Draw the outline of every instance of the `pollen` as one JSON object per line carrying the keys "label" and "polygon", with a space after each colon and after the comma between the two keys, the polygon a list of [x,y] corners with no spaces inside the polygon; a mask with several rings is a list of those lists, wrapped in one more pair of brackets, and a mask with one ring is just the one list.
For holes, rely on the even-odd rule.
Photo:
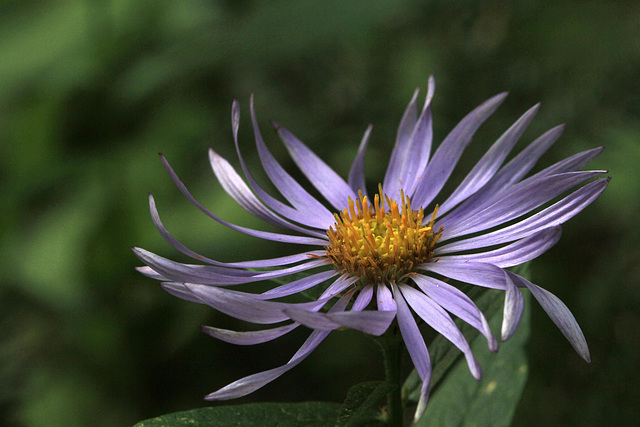
{"label": "pollen", "polygon": [[381,184],[378,193],[374,196],[373,204],[359,191],[359,197],[355,202],[349,197],[348,206],[340,213],[334,215],[336,222],[327,232],[330,244],[326,249],[328,257],[335,267],[345,273],[353,274],[368,282],[397,281],[413,271],[416,266],[426,262],[433,257],[434,249],[443,229],[434,232],[434,223],[437,212],[437,206],[429,221],[425,221],[423,209],[412,210],[409,198],[402,191],[400,203],[384,195]]}

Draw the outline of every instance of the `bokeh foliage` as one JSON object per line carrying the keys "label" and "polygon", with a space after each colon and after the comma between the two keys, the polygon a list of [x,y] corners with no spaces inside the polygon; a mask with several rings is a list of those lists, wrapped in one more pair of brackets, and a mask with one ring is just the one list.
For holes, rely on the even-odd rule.
{"label": "bokeh foliage", "polygon": [[[583,363],[538,306],[532,304],[529,381],[514,420],[515,425],[628,425],[637,420],[640,396],[635,379],[640,378],[640,238],[637,225],[640,206],[640,3],[605,1],[542,1],[500,2],[391,0],[313,1],[98,0],[32,1],[4,0],[0,5],[0,394],[0,419],[24,426],[127,425],[159,414],[202,406],[201,396],[238,377],[284,363],[302,341],[303,333],[254,348],[238,348],[209,339],[198,331],[201,324],[241,327],[209,309],[174,299],[132,269],[139,264],[128,248],[133,244],[185,262],[158,236],[148,216],[147,193],[153,192],[166,225],[181,241],[212,258],[228,261],[282,254],[289,250],[225,230],[194,209],[171,184],[156,155],[163,151],[196,196],[220,216],[246,226],[260,226],[225,196],[206,163],[209,146],[236,165],[230,133],[230,102],[235,95],[242,105],[241,138],[249,163],[257,166],[246,114],[250,93],[254,93],[263,131],[278,158],[291,167],[284,151],[268,128],[272,118],[287,126],[344,175],[367,123],[375,124],[367,167],[371,186],[381,179],[401,113],[416,86],[425,86],[429,73],[436,75],[435,132],[438,141],[463,115],[489,96],[509,89],[507,101],[481,130],[459,166],[458,179],[509,123],[539,100],[544,105],[523,140],[528,141],[555,124],[568,123],[566,133],[542,160],[544,166],[580,150],[606,144],[607,150],[591,166],[610,169],[613,180],[602,198],[566,226],[561,243],[534,263],[532,280],[560,296],[575,313],[591,347],[593,363]],[[321,400],[342,401],[352,383],[382,378],[381,360],[373,343],[353,332],[340,332],[327,341],[294,372],[240,402]]]}

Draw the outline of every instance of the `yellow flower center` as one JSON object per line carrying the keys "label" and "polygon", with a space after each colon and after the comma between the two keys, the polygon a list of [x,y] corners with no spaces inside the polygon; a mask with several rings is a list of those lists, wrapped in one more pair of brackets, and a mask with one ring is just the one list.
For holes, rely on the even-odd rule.
{"label": "yellow flower center", "polygon": [[[327,232],[330,244],[326,249],[328,257],[336,268],[346,273],[354,274],[365,280],[374,282],[389,281],[397,281],[412,271],[414,267],[427,261],[432,257],[435,245],[440,237],[443,228],[434,233],[433,227],[437,211],[437,207],[429,221],[423,224],[424,214],[423,209],[412,211],[409,198],[401,191],[401,209],[398,203],[383,194],[382,187],[379,184],[379,194],[375,194],[373,207],[360,191],[359,198],[355,202],[349,197],[349,207],[344,209],[339,215],[335,214],[336,223]],[[384,198],[389,209],[385,212],[385,204],[380,202]]]}

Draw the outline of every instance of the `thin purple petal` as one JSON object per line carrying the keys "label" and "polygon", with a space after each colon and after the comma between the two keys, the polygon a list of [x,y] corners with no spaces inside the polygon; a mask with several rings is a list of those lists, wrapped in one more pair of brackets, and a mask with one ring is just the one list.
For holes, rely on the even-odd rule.
{"label": "thin purple petal", "polygon": [[496,173],[504,161],[535,116],[539,108],[540,104],[536,104],[518,119],[491,147],[469,173],[458,187],[445,202],[440,205],[438,212],[441,215],[445,213],[475,192],[491,179]]}
{"label": "thin purple petal", "polygon": [[340,211],[348,207],[348,199],[356,200],[358,196],[340,176],[288,130],[277,123],[272,123],[277,131],[294,161],[300,170],[309,180],[312,184],[334,208]]}
{"label": "thin purple petal", "polygon": [[447,259],[441,259],[437,262],[432,262],[423,264],[417,267],[426,271],[430,271],[455,280],[479,286],[495,289],[507,289],[504,280],[503,269],[492,264],[484,262]]}
{"label": "thin purple petal", "polygon": [[506,286],[505,299],[501,332],[501,340],[506,341],[515,333],[516,329],[520,322],[524,311],[524,298],[520,290],[515,285],[509,276],[506,271],[504,273]]}
{"label": "thin purple petal", "polygon": [[221,224],[226,226],[232,229],[258,238],[286,243],[292,243],[299,244],[324,246],[328,244],[327,240],[308,237],[286,235],[278,233],[265,232],[251,229],[235,225],[223,220],[208,210],[195,199],[180,180],[164,156],[161,155],[162,162],[175,184],[182,193],[188,199],[199,209],[208,216]]}
{"label": "thin purple petal", "polygon": [[[205,400],[228,400],[247,395],[269,383],[294,367],[307,357],[326,337],[331,331],[314,331],[292,358],[283,366],[259,373],[245,377],[230,384],[217,391],[206,396]],[[330,310],[330,312],[344,311],[346,304],[340,304],[339,301]]]}
{"label": "thin purple petal", "polygon": [[545,252],[557,243],[560,238],[561,232],[561,227],[557,226],[546,229],[501,248],[495,250],[484,252],[465,255],[450,255],[442,256],[440,260],[455,261],[473,261],[493,264],[501,268],[505,268],[521,264],[535,258]]}
{"label": "thin purple petal", "polygon": [[470,113],[454,128],[440,145],[418,181],[416,190],[412,197],[413,206],[427,206],[440,191],[446,182],[458,161],[462,153],[471,140],[475,132],[484,121],[493,113],[506,97],[506,93],[502,93],[486,101]]}
{"label": "thin purple petal", "polygon": [[289,256],[274,258],[270,259],[240,262],[225,263],[205,257],[189,249],[172,236],[164,226],[160,219],[153,196],[149,194],[149,202],[151,215],[155,226],[163,237],[169,244],[182,253],[191,257],[210,264],[223,267],[238,268],[254,268],[273,267],[296,263],[302,261],[307,260],[313,256],[321,256],[325,255],[325,251],[312,251]]}
{"label": "thin purple petal", "polygon": [[328,300],[328,299],[303,303],[297,303],[293,304],[270,301],[265,301],[256,299],[253,294],[246,293],[217,287],[185,283],[185,287],[208,305],[232,317],[249,322],[261,324],[269,324],[281,322],[290,319],[283,311],[290,307],[295,308],[301,308],[311,310],[321,308]]}
{"label": "thin purple petal", "polygon": [[225,342],[238,345],[254,345],[274,340],[284,335],[299,326],[298,322],[293,324],[273,328],[255,331],[249,331],[241,332],[207,326],[202,326],[202,331],[208,335]]}
{"label": "thin purple petal", "polygon": [[367,196],[365,176],[364,170],[366,149],[368,144],[372,127],[370,124],[365,132],[358,149],[358,151],[350,169],[348,179],[348,183],[354,193],[358,194],[359,191],[362,191],[363,196]]}
{"label": "thin purple petal", "polygon": [[410,307],[415,311],[417,315],[421,318],[430,326],[450,341],[464,353],[469,368],[473,376],[478,380],[482,377],[481,367],[475,358],[468,343],[456,325],[443,308],[424,294],[409,286],[404,285],[400,285],[399,288]]}
{"label": "thin purple petal", "polygon": [[589,350],[585,337],[573,315],[567,307],[560,299],[550,292],[532,283],[526,279],[512,272],[507,272],[517,285],[525,287],[529,290],[551,319],[556,325],[567,339],[579,355],[589,364],[591,360]]}
{"label": "thin purple petal", "polygon": [[417,274],[410,277],[425,294],[439,305],[480,331],[487,339],[489,349],[493,352],[497,351],[498,346],[497,342],[490,329],[487,321],[483,314],[468,296],[458,289],[440,280],[427,276]]}
{"label": "thin purple petal", "polygon": [[438,248],[438,254],[444,254],[481,248],[513,241],[535,233],[545,228],[562,224],[570,219],[594,201],[604,190],[611,178],[603,178],[590,183],[572,193],[560,201],[528,218],[512,225],[487,234],[446,244]]}

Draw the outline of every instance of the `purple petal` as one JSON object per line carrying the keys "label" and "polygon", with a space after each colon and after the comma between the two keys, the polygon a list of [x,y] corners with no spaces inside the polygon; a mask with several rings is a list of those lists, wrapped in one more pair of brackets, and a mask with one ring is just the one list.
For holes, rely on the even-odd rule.
{"label": "purple petal", "polygon": [[[283,366],[259,373],[245,377],[230,384],[217,391],[206,396],[205,400],[227,400],[247,395],[269,383],[277,378],[298,364],[308,356],[322,341],[331,332],[327,331],[314,331],[292,358]],[[344,311],[346,304],[340,304],[339,300],[328,312],[333,312]]]}
{"label": "purple petal", "polygon": [[604,191],[611,178],[603,178],[590,183],[572,193],[560,201],[528,218],[512,225],[487,234],[446,244],[438,248],[438,253],[442,254],[475,249],[491,246],[516,240],[537,232],[544,228],[563,224],[582,210],[596,199]]}
{"label": "purple petal", "polygon": [[290,295],[296,294],[321,283],[340,273],[336,270],[332,269],[311,275],[271,289],[259,295],[255,295],[257,299],[268,299],[279,298]]}
{"label": "purple petal", "polygon": [[152,268],[158,273],[167,279],[179,282],[192,282],[207,285],[234,285],[272,279],[277,277],[281,277],[318,267],[326,264],[326,262],[320,259],[315,259],[309,260],[301,264],[286,268],[269,271],[250,271],[216,266],[183,264],[162,257],[140,248],[132,248],[134,254],[143,262]]}
{"label": "purple petal", "polygon": [[284,311],[292,319],[306,326],[319,330],[332,330],[341,327],[362,331],[368,334],[378,336],[385,332],[395,317],[395,311],[378,311],[374,310],[360,311],[353,311],[334,313],[319,313],[293,308],[289,308]]}
{"label": "purple petal", "polygon": [[504,268],[521,264],[535,258],[545,252],[557,243],[560,238],[561,232],[561,227],[557,226],[545,229],[537,233],[506,246],[492,251],[463,255],[450,255],[442,256],[440,260],[455,261],[474,261],[492,264]]}
{"label": "purple petal", "polygon": [[483,262],[463,261],[448,259],[441,259],[437,262],[421,264],[418,268],[426,271],[430,271],[455,280],[479,286],[495,289],[507,289],[504,280],[503,269],[491,264]]}
{"label": "purple petal", "polygon": [[419,330],[412,313],[406,303],[397,285],[392,284],[393,292],[397,306],[397,321],[405,344],[415,367],[423,383],[418,406],[414,419],[419,419],[426,408],[429,395],[429,387],[431,378],[432,368],[430,359],[425,342]]}
{"label": "purple petal", "polygon": [[288,130],[277,123],[272,123],[277,131],[294,161],[302,172],[330,204],[340,211],[348,207],[348,199],[356,200],[358,196],[340,176]]}
{"label": "purple petal", "polygon": [[516,329],[520,322],[524,311],[524,298],[505,270],[504,274],[506,287],[504,309],[503,320],[501,332],[501,340],[506,341],[515,333]]}
{"label": "purple petal", "polygon": [[135,267],[136,270],[147,277],[157,280],[161,281],[165,281],[169,280],[165,277],[159,274],[149,267],[148,266],[145,266],[141,267]]}
{"label": "purple petal", "polygon": [[539,108],[540,104],[536,104],[518,119],[491,147],[474,167],[459,186],[443,204],[438,208],[438,214],[442,215],[482,187],[486,183],[494,176],[505,159],[533,119]]}
{"label": "purple petal", "polygon": [[325,251],[314,251],[288,256],[269,259],[243,262],[227,263],[220,262],[203,256],[189,249],[172,236],[164,226],[160,219],[153,196],[149,194],[149,202],[151,215],[155,226],[163,237],[169,244],[182,253],[191,257],[210,264],[218,266],[236,268],[253,268],[272,267],[295,263],[300,261],[307,260],[315,256],[321,256],[325,255]]}
{"label": "purple petal", "polygon": [[590,353],[584,336],[575,318],[565,304],[557,297],[551,293],[530,282],[526,279],[513,273],[507,272],[517,285],[523,286],[530,290],[532,294],[540,304],[547,314],[568,340],[579,355],[590,364]]}
{"label": "purple petal", "polygon": [[511,187],[511,185],[519,180],[528,173],[545,151],[546,152],[562,133],[564,126],[558,126],[545,133],[530,144],[502,168],[480,189],[461,204],[458,208],[451,212],[444,218],[439,221],[438,225],[442,225],[446,228],[450,225],[470,216],[475,212],[489,205],[493,199],[494,196]]}
{"label": "purple petal", "polygon": [[359,311],[365,309],[371,301],[373,296],[373,286],[369,284],[364,287],[359,293],[351,309],[353,311]]}
{"label": "purple petal", "polygon": [[493,352],[497,351],[497,342],[490,329],[487,321],[482,313],[468,296],[456,288],[440,280],[427,276],[417,274],[410,277],[425,294],[439,305],[480,331],[487,339],[489,349]]}
{"label": "purple petal", "polygon": [[201,298],[191,292],[183,283],[171,282],[166,282],[161,284],[161,286],[165,291],[174,296],[189,302],[193,302],[201,304],[207,304]]}
{"label": "purple petal", "polygon": [[298,322],[293,324],[263,330],[242,332],[216,328],[209,326],[203,326],[202,331],[208,335],[228,343],[239,345],[253,345],[271,341],[284,335],[299,326]]}
{"label": "purple petal", "polygon": [[573,155],[567,158],[562,160],[551,166],[533,175],[526,179],[535,179],[540,177],[579,170],[596,157],[604,150],[604,147],[599,147],[591,149]]}
{"label": "purple petal", "polygon": [[228,315],[241,320],[261,324],[271,324],[289,320],[288,316],[284,314],[284,310],[290,308],[301,308],[310,310],[318,309],[328,301],[328,299],[303,303],[292,304],[279,302],[258,300],[251,294],[217,287],[185,283],[184,286],[206,304]]}
{"label": "purple petal", "polygon": [[348,183],[355,194],[362,190],[363,196],[367,196],[364,168],[365,164],[365,155],[372,127],[370,124],[365,132],[349,172]]}
{"label": "purple petal", "polygon": [[[234,142],[239,161],[246,177],[252,189],[264,203],[274,211],[292,220],[304,225],[325,230],[335,222],[332,214],[322,206],[319,202],[315,201],[315,206],[310,200],[310,206],[317,208],[318,215],[308,215],[304,210],[300,211],[287,205],[276,199],[260,187],[254,179],[248,169],[241,153],[238,141],[238,137],[239,107],[236,99],[232,106],[232,117]],[[264,145],[260,132],[254,119],[254,133],[256,140],[256,144],[261,145],[266,150],[270,160],[275,163],[275,159],[270,154]],[[253,98],[251,98],[251,105],[253,105]],[[304,194],[300,198],[305,199]],[[294,193],[297,188],[293,188]]]}
{"label": "purple petal", "polygon": [[431,374],[431,365],[429,356],[426,345],[413,316],[403,296],[400,292],[397,285],[392,284],[393,292],[398,310],[397,315],[398,324],[404,341],[414,365],[419,375],[423,382],[429,382]]}
{"label": "purple petal", "polygon": [[[330,331],[339,328],[341,325],[329,317],[328,313],[318,313],[290,305],[282,310],[287,317],[295,321],[312,329]],[[347,293],[340,298],[340,302],[346,306],[352,297],[352,293]]]}
{"label": "purple petal", "polygon": [[[386,193],[395,200],[400,200],[400,188],[404,189],[407,194],[412,194],[415,188],[416,180],[422,173],[428,162],[432,143],[432,118],[430,106],[435,88],[435,82],[432,75],[429,80],[428,91],[423,109],[420,115],[416,120],[415,112],[406,111],[399,128],[396,142],[385,177],[383,187]],[[415,109],[415,97],[410,104]]]}
{"label": "purple petal", "polygon": [[285,170],[275,159],[266,146],[260,132],[255,113],[253,101],[253,97],[251,97],[250,108],[255,140],[261,162],[266,173],[281,194],[298,210],[302,213],[314,212],[314,216],[318,218],[309,218],[309,220],[316,220],[318,224],[318,228],[326,229],[335,222],[333,215],[328,209],[312,196],[294,179]]}
{"label": "purple petal", "polygon": [[225,191],[241,206],[246,210],[255,216],[271,224],[316,237],[324,238],[326,234],[321,232],[309,230],[291,223],[281,218],[261,202],[252,192],[235,170],[226,160],[210,149],[209,154],[210,163],[215,175]]}
{"label": "purple petal", "polygon": [[397,132],[395,145],[390,158],[383,182],[383,189],[389,194],[395,194],[398,189],[398,183],[404,158],[405,158],[412,132],[418,119],[417,103],[417,99],[420,89],[416,89],[402,116]]}
{"label": "purple petal", "polygon": [[418,180],[416,190],[411,199],[415,207],[428,205],[440,191],[449,177],[464,150],[481,124],[493,113],[506,97],[506,93],[502,93],[486,101],[470,113],[454,128],[440,145],[422,175]]}
{"label": "purple petal", "polygon": [[226,386],[217,391],[210,394],[205,397],[206,400],[228,400],[233,399],[247,395],[262,387],[280,376],[294,367],[301,362],[316,348],[329,333],[329,331],[314,331],[303,345],[304,351],[298,351],[294,357],[286,364],[282,366],[245,377]]}
{"label": "purple petal", "polygon": [[409,286],[401,285],[399,287],[404,297],[409,305],[416,313],[421,318],[430,326],[450,341],[464,353],[469,368],[473,376],[478,380],[482,377],[481,368],[474,356],[469,345],[464,337],[451,318],[444,309],[424,294]]}
{"label": "purple petal", "polygon": [[178,177],[164,156],[161,155],[162,162],[175,184],[182,193],[188,199],[199,209],[208,216],[221,224],[226,226],[232,229],[249,235],[267,240],[289,243],[326,246],[329,241],[320,239],[308,237],[286,235],[278,233],[265,232],[251,229],[235,225],[221,219],[202,206],[190,193]]}
{"label": "purple petal", "polygon": [[442,234],[441,241],[485,230],[504,223],[525,214],[551,200],[564,192],[581,183],[606,171],[589,171],[587,172],[571,172],[543,177],[529,182],[525,185],[515,185],[508,190],[502,193],[500,199],[481,210],[477,211],[467,219],[454,224],[450,224],[447,229],[446,225]]}
{"label": "purple petal", "polygon": [[342,292],[352,284],[356,282],[359,278],[355,276],[351,276],[344,274],[339,278],[325,290],[319,298],[321,300],[329,298],[336,296]]}
{"label": "purple petal", "polygon": [[381,282],[377,286],[377,296],[376,294],[377,302],[377,307],[379,311],[396,311],[396,304],[393,297],[391,293],[385,284]]}

